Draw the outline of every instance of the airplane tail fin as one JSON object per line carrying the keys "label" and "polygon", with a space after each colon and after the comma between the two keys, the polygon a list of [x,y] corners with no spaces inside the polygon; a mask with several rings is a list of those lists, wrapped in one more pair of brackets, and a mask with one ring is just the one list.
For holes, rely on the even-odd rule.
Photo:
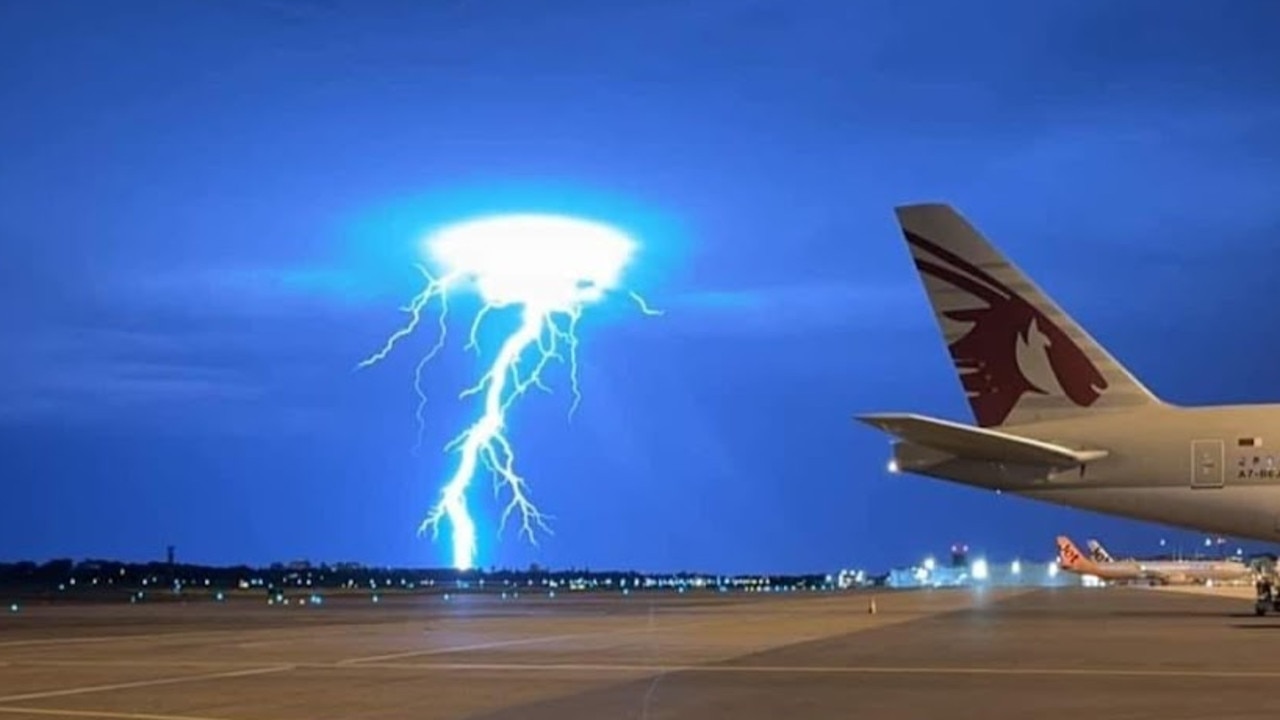
{"label": "airplane tail fin", "polygon": [[979,427],[1000,427],[1075,416],[1096,410],[1129,408],[1162,403],[948,204],[917,204],[897,207],[895,212]]}
{"label": "airplane tail fin", "polygon": [[1091,539],[1086,542],[1094,561],[1103,562],[1114,562],[1114,559],[1097,539]]}
{"label": "airplane tail fin", "polygon": [[1095,563],[1082,554],[1072,541],[1067,536],[1057,536],[1058,561],[1061,568],[1082,573],[1090,573],[1095,567]]}

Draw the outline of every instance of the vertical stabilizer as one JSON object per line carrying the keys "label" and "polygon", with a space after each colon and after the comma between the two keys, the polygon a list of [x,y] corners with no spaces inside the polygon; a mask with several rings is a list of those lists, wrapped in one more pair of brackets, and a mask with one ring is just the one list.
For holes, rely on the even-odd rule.
{"label": "vertical stabilizer", "polygon": [[1100,542],[1095,539],[1091,539],[1087,541],[1087,545],[1094,560],[1101,562],[1114,562],[1114,559]]}
{"label": "vertical stabilizer", "polygon": [[1096,342],[950,206],[942,204],[922,204],[897,207],[896,214],[978,425],[987,428],[1080,416],[1094,411],[1156,405],[1161,402]]}
{"label": "vertical stabilizer", "polygon": [[1081,553],[1072,541],[1067,536],[1058,536],[1056,540],[1058,549],[1058,561],[1061,568],[1077,573],[1088,574],[1098,574],[1098,568],[1095,562]]}

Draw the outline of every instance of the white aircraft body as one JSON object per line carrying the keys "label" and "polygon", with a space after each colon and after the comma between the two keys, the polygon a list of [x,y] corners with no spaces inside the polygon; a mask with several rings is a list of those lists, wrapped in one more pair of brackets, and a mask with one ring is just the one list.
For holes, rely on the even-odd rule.
{"label": "white aircraft body", "polygon": [[[948,205],[922,204],[896,208],[897,216],[976,422],[970,424],[909,413],[869,414],[857,418],[895,437],[890,470],[926,476],[1078,508],[1225,535],[1264,540],[1280,540],[1280,404],[1189,407],[1172,405],[1157,398]],[[1117,304],[1126,300],[1124,286],[1095,288],[1094,293],[1114,293]],[[1189,351],[1170,335],[1169,354]]]}
{"label": "white aircraft body", "polygon": [[1229,560],[1148,561],[1132,559],[1114,561],[1096,541],[1090,541],[1093,556],[1084,556],[1067,536],[1059,536],[1057,540],[1059,565],[1062,569],[1082,575],[1092,575],[1103,580],[1154,583],[1165,585],[1179,585],[1220,582],[1231,582],[1251,580],[1254,575],[1254,570],[1241,561]]}

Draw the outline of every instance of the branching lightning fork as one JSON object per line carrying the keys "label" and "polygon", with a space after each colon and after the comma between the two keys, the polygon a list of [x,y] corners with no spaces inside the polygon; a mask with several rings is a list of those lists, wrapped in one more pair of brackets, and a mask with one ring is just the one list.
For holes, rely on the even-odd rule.
{"label": "branching lightning fork", "polygon": [[[515,467],[515,452],[505,433],[507,412],[515,401],[532,388],[550,391],[542,381],[543,370],[554,360],[568,362],[573,395],[570,416],[581,401],[577,370],[577,326],[584,309],[617,287],[636,247],[625,234],[605,225],[562,216],[546,215],[509,215],[470,221],[445,228],[424,240],[424,253],[442,269],[439,275],[420,265],[427,285],[403,310],[409,314],[409,322],[390,336],[380,350],[358,364],[361,369],[377,363],[417,330],[432,299],[440,298],[437,341],[415,366],[415,387],[418,397],[419,445],[425,425],[426,395],[422,388],[422,371],[444,346],[449,295],[456,291],[472,287],[482,299],[483,306],[472,321],[466,349],[480,352],[478,332],[488,313],[510,307],[520,311],[520,326],[506,337],[480,380],[458,397],[482,396],[480,417],[444,448],[459,455],[457,468],[442,490],[441,497],[422,522],[420,532],[430,531],[437,538],[440,524],[447,520],[452,528],[454,568],[471,569],[478,550],[475,524],[468,508],[466,494],[476,473],[483,467],[493,475],[496,493],[505,490],[511,495],[501,515],[500,530],[514,512],[519,514],[522,534],[536,545],[535,528],[550,533],[546,516],[531,502],[527,484]],[[659,315],[636,292],[629,293],[645,315]]]}

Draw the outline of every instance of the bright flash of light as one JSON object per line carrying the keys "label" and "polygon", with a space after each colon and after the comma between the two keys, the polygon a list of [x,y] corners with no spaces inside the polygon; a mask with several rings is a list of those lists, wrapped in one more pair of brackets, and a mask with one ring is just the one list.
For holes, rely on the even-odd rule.
{"label": "bright flash of light", "polygon": [[[422,253],[432,266],[418,265],[427,284],[404,309],[410,316],[407,323],[389,337],[381,349],[358,365],[363,368],[383,360],[399,341],[414,333],[432,300],[439,298],[438,338],[416,365],[414,386],[418,396],[419,440],[424,426],[423,409],[427,400],[421,384],[423,368],[445,344],[448,301],[453,292],[471,288],[482,298],[482,307],[472,320],[466,349],[481,352],[477,338],[480,326],[490,312],[509,308],[519,314],[519,326],[505,338],[480,379],[458,397],[481,396],[478,418],[444,448],[458,454],[458,465],[418,530],[437,536],[441,522],[447,520],[451,527],[454,568],[471,569],[477,554],[476,526],[468,507],[467,492],[476,473],[483,468],[492,473],[496,493],[505,489],[510,497],[501,515],[500,530],[513,513],[520,515],[521,533],[536,545],[535,527],[550,533],[545,516],[531,502],[525,479],[516,471],[514,449],[506,434],[507,413],[512,403],[533,387],[550,392],[542,380],[543,371],[553,359],[568,362],[573,395],[570,416],[581,402],[577,372],[577,324],[585,307],[601,301],[607,293],[618,288],[637,247],[630,237],[607,225],[559,215],[500,215],[451,225],[423,239]],[[659,315],[634,291],[629,295],[646,315]]]}

